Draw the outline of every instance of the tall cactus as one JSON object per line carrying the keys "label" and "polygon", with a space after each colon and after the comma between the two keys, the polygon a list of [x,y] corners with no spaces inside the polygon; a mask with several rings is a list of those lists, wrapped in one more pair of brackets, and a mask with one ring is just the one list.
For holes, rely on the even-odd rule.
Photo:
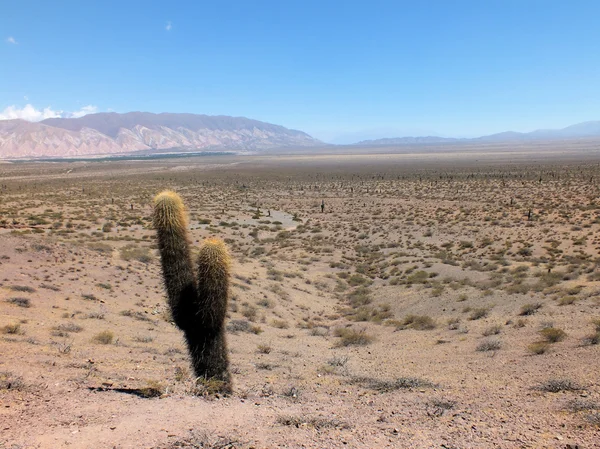
{"label": "tall cactus", "polygon": [[187,230],[188,223],[183,202],[175,192],[165,191],[155,197],[153,223],[156,230],[162,266],[163,277],[168,297],[168,302],[174,322],[184,333],[196,376],[207,379],[215,379],[224,383],[221,390],[226,392],[231,390],[231,385],[224,324],[229,292],[229,279],[230,259],[224,243],[219,238],[207,239],[200,248],[196,263],[195,275],[190,250],[190,242]]}

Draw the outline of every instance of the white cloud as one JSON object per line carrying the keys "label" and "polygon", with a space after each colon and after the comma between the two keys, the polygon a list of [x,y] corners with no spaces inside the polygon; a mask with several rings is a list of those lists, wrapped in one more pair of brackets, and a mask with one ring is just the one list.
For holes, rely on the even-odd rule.
{"label": "white cloud", "polygon": [[14,37],[10,36],[6,39],[6,42],[14,45],[17,45],[18,43]]}
{"label": "white cloud", "polygon": [[44,120],[50,118],[77,118],[89,114],[97,112],[97,107],[92,105],[88,105],[81,108],[80,110],[72,112],[68,112],[60,110],[53,110],[50,106],[43,109],[37,109],[29,103],[22,108],[18,108],[16,105],[9,106],[0,113],[0,120],[21,119],[34,122]]}
{"label": "white cloud", "polygon": [[0,114],[0,120],[21,119],[32,121],[40,121],[49,118],[61,117],[62,111],[54,111],[49,107],[39,110],[30,104],[28,104],[21,109],[20,109],[14,105],[6,107]]}
{"label": "white cloud", "polygon": [[172,23],[171,21],[167,21],[167,25],[166,23],[165,29],[166,31],[170,31],[172,28]]}
{"label": "white cloud", "polygon": [[96,113],[98,108],[92,105],[88,105],[83,107],[78,111],[73,112],[68,115],[68,117],[74,118],[78,118],[83,116],[86,115]]}

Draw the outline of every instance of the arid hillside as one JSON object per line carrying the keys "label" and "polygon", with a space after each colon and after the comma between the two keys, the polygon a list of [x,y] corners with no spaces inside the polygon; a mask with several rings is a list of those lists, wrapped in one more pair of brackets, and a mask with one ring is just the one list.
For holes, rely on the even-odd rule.
{"label": "arid hillside", "polygon": [[35,123],[19,119],[9,120],[0,120],[0,159],[27,159],[47,157],[60,158],[139,153],[196,152],[225,150],[229,152],[240,152],[257,151],[276,148],[323,146],[321,142],[303,132],[268,123],[240,117],[161,113],[130,112],[125,114],[113,113],[96,113],[77,118],[52,118]]}

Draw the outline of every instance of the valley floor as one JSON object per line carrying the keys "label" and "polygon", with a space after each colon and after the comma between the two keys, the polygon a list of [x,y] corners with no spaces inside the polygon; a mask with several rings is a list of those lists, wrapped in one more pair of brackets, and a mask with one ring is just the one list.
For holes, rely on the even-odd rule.
{"label": "valley floor", "polygon": [[[547,158],[528,152],[475,154],[469,152],[444,155],[397,154],[198,158],[136,162],[35,163],[0,165],[0,448],[326,448],[600,448],[600,160],[559,152]],[[234,260],[227,328],[234,383],[232,396],[215,395],[193,381],[181,332],[169,321],[151,217],[153,196],[167,187],[180,193],[189,209],[191,235],[196,245],[209,235],[225,239]]]}

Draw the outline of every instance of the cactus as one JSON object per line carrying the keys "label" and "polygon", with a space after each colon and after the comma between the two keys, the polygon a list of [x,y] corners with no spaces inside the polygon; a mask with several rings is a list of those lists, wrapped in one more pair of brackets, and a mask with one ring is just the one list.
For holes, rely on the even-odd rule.
{"label": "cactus", "polygon": [[155,197],[153,223],[156,230],[161,261],[163,277],[168,299],[168,304],[175,324],[183,331],[187,344],[196,376],[207,380],[212,379],[222,382],[221,392],[229,392],[231,388],[224,324],[229,292],[229,275],[230,259],[224,243],[218,239],[207,239],[200,248],[197,258],[195,274],[191,256],[189,239],[187,229],[188,224],[183,202],[175,192],[165,191]]}

